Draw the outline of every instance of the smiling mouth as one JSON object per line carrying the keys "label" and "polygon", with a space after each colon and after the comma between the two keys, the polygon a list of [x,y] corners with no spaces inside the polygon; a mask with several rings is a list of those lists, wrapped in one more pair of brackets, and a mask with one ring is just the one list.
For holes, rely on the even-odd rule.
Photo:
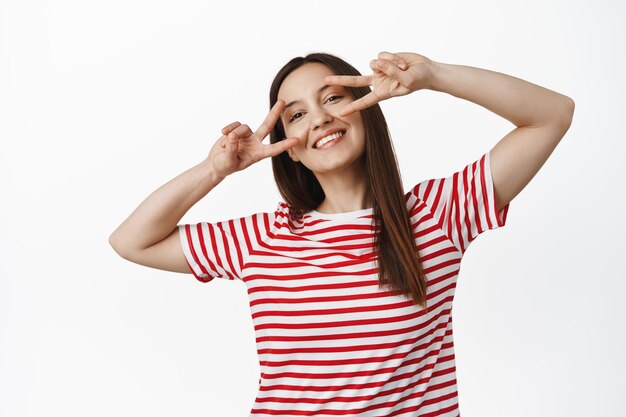
{"label": "smiling mouth", "polygon": [[[340,131],[327,136],[328,137],[334,137],[333,139],[328,141],[328,140],[324,143],[322,142],[325,138],[319,140],[311,146],[315,149],[318,149],[318,145],[322,147],[328,143],[334,142],[339,139],[343,137],[347,132],[346,130],[342,130]],[[339,136],[335,135],[339,134]],[[319,144],[322,143],[321,145]]]}

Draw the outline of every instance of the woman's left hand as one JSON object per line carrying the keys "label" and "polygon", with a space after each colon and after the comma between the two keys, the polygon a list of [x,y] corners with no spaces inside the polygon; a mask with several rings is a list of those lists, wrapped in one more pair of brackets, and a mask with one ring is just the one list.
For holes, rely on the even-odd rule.
{"label": "woman's left hand", "polygon": [[430,87],[432,80],[432,61],[427,57],[414,53],[398,53],[380,52],[377,59],[369,62],[374,74],[365,76],[339,75],[333,75],[325,77],[325,83],[329,85],[340,85],[350,87],[374,86],[372,91],[354,102],[348,104],[341,110],[340,115],[344,117],[356,111],[362,110],[388,98],[405,95],[418,90]]}

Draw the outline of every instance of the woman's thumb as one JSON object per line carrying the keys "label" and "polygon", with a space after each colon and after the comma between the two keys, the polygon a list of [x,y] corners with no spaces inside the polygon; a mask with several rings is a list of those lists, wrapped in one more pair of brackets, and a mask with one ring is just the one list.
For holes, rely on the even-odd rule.
{"label": "woman's thumb", "polygon": [[231,133],[228,138],[228,151],[237,155],[238,147],[238,139],[236,135],[232,133]]}

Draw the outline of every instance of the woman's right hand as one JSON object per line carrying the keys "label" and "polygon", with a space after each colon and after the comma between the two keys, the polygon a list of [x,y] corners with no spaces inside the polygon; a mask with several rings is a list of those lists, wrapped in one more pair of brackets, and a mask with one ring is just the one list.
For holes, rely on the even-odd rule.
{"label": "woman's right hand", "polygon": [[270,133],[284,108],[286,103],[282,100],[278,100],[272,108],[264,121],[256,132],[252,132],[247,125],[236,122],[229,124],[222,129],[223,136],[218,139],[212,148],[207,158],[210,162],[216,174],[223,178],[235,172],[239,171],[264,158],[275,156],[298,144],[299,140],[295,138],[287,138],[273,144],[263,144],[262,140]]}

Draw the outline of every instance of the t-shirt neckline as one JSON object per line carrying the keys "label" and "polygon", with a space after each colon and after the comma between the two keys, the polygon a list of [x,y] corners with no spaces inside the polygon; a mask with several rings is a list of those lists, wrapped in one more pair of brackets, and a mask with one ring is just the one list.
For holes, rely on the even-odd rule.
{"label": "t-shirt neckline", "polygon": [[373,212],[373,207],[371,208],[362,209],[353,211],[334,213],[322,213],[315,210],[312,210],[306,213],[313,218],[325,219],[329,219],[333,220],[337,219],[356,218],[372,214]]}

